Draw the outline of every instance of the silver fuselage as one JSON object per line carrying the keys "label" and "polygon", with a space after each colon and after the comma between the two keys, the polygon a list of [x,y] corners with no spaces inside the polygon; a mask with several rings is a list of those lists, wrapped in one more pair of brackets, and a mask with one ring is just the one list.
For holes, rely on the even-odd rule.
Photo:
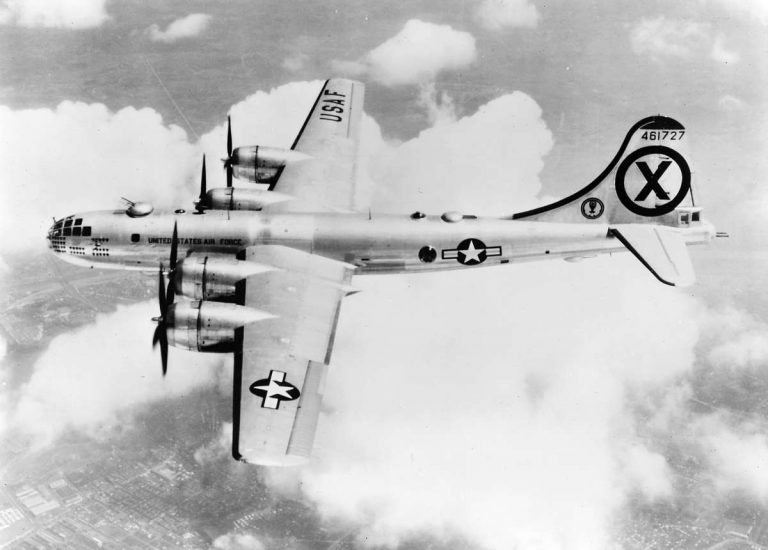
{"label": "silver fuselage", "polygon": [[[177,224],[179,257],[193,253],[221,253],[235,255],[246,247],[261,244],[282,245],[355,265],[358,273],[396,273],[476,267],[547,258],[580,258],[626,250],[620,242],[608,235],[608,225],[601,223],[553,223],[496,218],[452,217],[453,221],[446,221],[444,215],[415,218],[411,215],[342,213],[266,213],[250,211],[209,210],[201,214],[190,212],[155,212],[139,217],[129,217],[124,210],[89,212],[71,216],[62,221],[63,230],[48,232],[49,245],[60,258],[75,264],[108,268],[157,270],[160,264],[168,265],[174,224]],[[679,228],[688,244],[708,242],[714,234],[713,226],[705,221]],[[457,251],[457,247],[468,239],[481,242],[486,248],[475,260]],[[430,254],[419,254],[429,246],[434,252],[434,260],[428,262]]]}

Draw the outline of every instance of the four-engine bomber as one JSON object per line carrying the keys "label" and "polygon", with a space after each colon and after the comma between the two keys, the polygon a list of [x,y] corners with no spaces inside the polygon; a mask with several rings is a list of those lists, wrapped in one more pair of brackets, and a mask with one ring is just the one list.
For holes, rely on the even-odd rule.
{"label": "four-engine bomber", "polygon": [[[658,279],[668,285],[692,284],[694,277],[686,245],[708,242],[715,234],[713,226],[702,218],[702,208],[693,204],[690,169],[685,152],[686,130],[678,121],[659,115],[640,120],[630,129],[613,159],[595,180],[568,197],[535,209],[494,218],[454,212],[432,213],[375,214],[355,203],[357,146],[363,99],[363,85],[349,80],[335,79],[325,82],[291,150],[255,146],[232,149],[231,127],[227,136],[226,188],[207,190],[205,161],[195,210],[155,211],[149,203],[131,202],[126,209],[76,214],[56,221],[47,234],[51,249],[62,259],[87,266],[157,270],[160,313],[152,343],[161,347],[162,369],[166,373],[169,345],[198,352],[234,352],[233,427],[232,455],[238,460],[270,465],[297,464],[310,457],[342,299],[353,292],[352,276],[367,273],[400,273],[471,268],[548,258],[583,259],[606,253],[629,251]],[[267,184],[267,188],[233,187],[235,177],[247,182]]]}

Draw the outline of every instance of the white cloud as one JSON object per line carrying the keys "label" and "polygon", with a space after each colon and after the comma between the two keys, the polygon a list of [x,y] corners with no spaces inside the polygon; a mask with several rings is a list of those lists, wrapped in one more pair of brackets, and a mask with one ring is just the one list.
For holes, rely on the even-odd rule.
{"label": "white cloud", "polygon": [[552,136],[541,118],[541,109],[530,97],[520,92],[493,99],[474,114],[449,123],[450,116],[439,126],[423,131],[420,136],[397,147],[382,149],[371,162],[371,175],[376,182],[387,182],[375,188],[375,208],[384,211],[410,211],[418,209],[440,212],[453,209],[475,214],[510,214],[537,203],[536,196],[540,190],[539,173],[543,166],[543,159],[553,146]]}
{"label": "white cloud", "polygon": [[633,439],[624,393],[663,386],[690,369],[697,328],[689,321],[693,300],[657,284],[631,256],[572,265],[561,262],[527,264],[501,269],[430,276],[360,279],[364,292],[345,302],[326,399],[333,413],[322,419],[317,451],[320,460],[303,473],[303,488],[325,513],[361,522],[370,544],[388,544],[423,530],[443,532],[449,525],[488,548],[528,547],[575,548],[607,547],[610,537],[610,517],[633,491],[654,499],[669,494],[668,471],[661,460]]}
{"label": "white cloud", "polygon": [[430,126],[438,126],[455,121],[457,117],[456,112],[456,107],[454,102],[447,92],[438,93],[434,82],[430,82],[425,84],[420,85],[419,102],[426,110]]}
{"label": "white cloud", "polygon": [[173,43],[180,39],[192,37],[196,36],[202,33],[207,27],[211,18],[209,14],[195,13],[175,20],[168,25],[165,30],[161,30],[157,24],[153,24],[146,30],[152,41],[168,43]]}
{"label": "white cloud", "polygon": [[333,66],[336,71],[355,76],[365,75],[387,86],[419,84],[433,80],[438,73],[447,70],[457,70],[468,66],[475,60],[477,55],[474,36],[466,32],[458,31],[447,25],[439,25],[411,18],[400,32],[375,48],[358,61],[334,61]]}
{"label": "white cloud", "polygon": [[718,62],[726,64],[732,64],[737,63],[740,59],[740,55],[737,51],[728,50],[725,45],[725,39],[722,35],[718,35],[715,39],[712,48],[711,55],[712,59]]}
{"label": "white cloud", "polygon": [[720,414],[699,419],[697,424],[702,455],[710,464],[712,481],[716,489],[726,495],[736,492],[746,494],[763,504],[768,503],[768,440],[762,427],[743,422],[739,426],[729,422]]}
{"label": "white cloud", "polygon": [[12,24],[25,27],[37,27],[81,29],[97,27],[109,19],[105,8],[106,0],[4,0],[0,8],[0,24]]}
{"label": "white cloud", "polygon": [[768,364],[768,326],[764,323],[741,311],[730,309],[724,311],[710,312],[707,317],[704,326],[707,331],[706,341],[709,345],[707,354],[708,363],[717,368],[731,371],[739,369],[747,369],[758,371]]}
{"label": "white cloud", "polygon": [[723,110],[729,112],[739,112],[744,110],[747,105],[747,103],[741,99],[733,95],[727,94],[718,99],[718,106]]}
{"label": "white cloud", "polygon": [[662,16],[654,18],[643,18],[636,24],[631,27],[630,34],[631,49],[637,54],[646,54],[655,59],[660,59],[666,57],[689,58],[703,47],[703,43],[708,43],[709,25],[687,20],[672,20]]}
{"label": "white cloud", "polygon": [[161,375],[159,351],[151,349],[151,341],[154,325],[148,321],[157,313],[157,304],[153,301],[121,307],[114,313],[98,316],[94,323],[52,340],[47,350],[34,366],[34,371],[28,382],[19,390],[20,396],[7,417],[12,419],[14,428],[33,437],[38,446],[49,444],[69,428],[93,434],[108,430],[142,404],[186,394],[200,387],[214,384],[224,361],[222,357],[172,350],[169,359],[169,372],[164,380]]}
{"label": "white cloud", "polygon": [[[318,461],[298,474],[304,491],[322,513],[360,523],[370,544],[391,543],[423,531],[464,535],[492,549],[514,546],[587,548],[604,547],[610,542],[612,515],[634,493],[651,500],[670,496],[670,472],[663,459],[634,435],[632,412],[627,410],[626,393],[664,388],[691,369],[697,332],[693,299],[657,283],[633,257],[627,255],[576,264],[553,262],[449,274],[357,279],[365,291],[345,301],[325,401],[331,413],[322,415],[316,446]],[[541,187],[538,175],[553,141],[535,101],[519,92],[497,98],[467,117],[444,117],[441,124],[402,144],[385,143],[374,121],[365,118],[362,149],[366,167],[378,183],[373,211],[422,209],[434,214],[453,207],[475,213],[511,213],[535,202]],[[234,108],[235,142],[257,142],[282,127],[270,144],[289,144],[317,90],[318,83],[296,83],[250,97]],[[202,138],[206,146],[219,151],[225,133],[223,125]],[[284,489],[288,473],[282,472],[269,482]]]}
{"label": "white cloud", "polygon": [[535,5],[528,0],[483,0],[481,4],[477,6],[476,16],[481,24],[488,29],[499,29],[507,27],[534,27],[537,25],[540,15]]}
{"label": "white cloud", "polygon": [[[627,253],[572,265],[556,261],[446,274],[360,278],[355,283],[366,291],[345,300],[325,400],[329,412],[322,416],[316,446],[317,461],[299,473],[303,493],[325,514],[360,523],[370,544],[395,542],[417,532],[458,533],[487,547],[590,548],[609,546],[614,514],[635,493],[650,501],[671,496],[671,471],[659,454],[638,436],[626,395],[677,391],[676,382],[692,370],[700,310],[690,296],[659,284]],[[362,169],[378,182],[373,210],[424,210],[434,214],[450,208],[481,214],[509,214],[535,203],[541,189],[539,173],[553,141],[538,105],[530,96],[517,92],[494,99],[469,116],[433,117],[442,122],[406,143],[387,143],[370,117],[363,120]],[[10,135],[41,136],[43,145],[27,154],[21,146],[0,163],[0,170],[9,162],[30,193],[41,180],[40,202],[48,208],[63,200],[82,206],[87,190],[103,194],[95,176],[113,175],[107,196],[137,191],[190,199],[194,193],[182,184],[191,175],[196,185],[200,148],[218,159],[225,145],[225,125],[217,126],[192,145],[180,128],[165,126],[153,110],[109,112],[104,107],[69,103],[54,110],[0,111],[0,119]],[[149,352],[154,304],[122,309],[69,339],[61,337],[37,364],[14,417],[43,439],[69,426],[92,431],[95,417],[107,424],[139,403],[163,398],[156,357]],[[301,82],[254,94],[232,108],[235,143],[290,144],[321,84]],[[190,376],[187,387],[211,383],[210,367],[178,366],[172,355],[170,376]],[[659,430],[668,430],[685,399],[678,394],[665,401],[665,419],[655,418]],[[73,407],[74,399],[84,396],[65,376],[91,380],[96,392],[83,407]],[[224,435],[195,453],[201,463],[221,456]],[[78,186],[77,173],[90,182],[71,197],[55,184],[62,179]],[[124,176],[125,165],[152,177],[159,170],[160,180]],[[75,357],[83,353],[85,366],[64,366],[58,357]],[[209,186],[222,184],[221,171],[209,166]],[[741,430],[738,437],[762,456],[762,449]],[[38,420],[45,415],[60,415],[52,429]],[[252,542],[227,534],[219,545]],[[723,486],[737,475],[719,465]],[[122,334],[126,326],[147,328],[135,337]],[[752,325],[733,322],[734,337]],[[103,358],[116,356],[117,367],[104,368]],[[178,352],[188,362],[205,356]],[[422,101],[445,106],[434,94]],[[51,395],[51,383],[69,391]],[[122,384],[129,388],[124,396],[112,394]],[[32,152],[55,151],[53,160]],[[138,350],[139,357],[120,354],[127,349]]]}
{"label": "white cloud", "polygon": [[110,208],[120,205],[120,196],[156,202],[156,206],[177,207],[176,198],[182,198],[186,207],[195,195],[184,186],[198,178],[197,156],[184,131],[175,125],[166,126],[158,113],[152,109],[127,107],[115,113],[109,111],[104,105],[65,101],[55,108],[13,110],[0,105],[0,125],[5,129],[0,138],[0,173],[3,183],[3,195],[14,200],[4,200],[0,209],[0,248],[3,252],[42,249],[45,245],[45,234],[52,218],[89,210]]}
{"label": "white cloud", "polygon": [[746,19],[752,22],[757,22],[768,26],[768,4],[763,0],[711,0],[713,3],[718,5],[733,17],[738,17],[742,19]]}
{"label": "white cloud", "polygon": [[265,547],[263,543],[252,534],[228,534],[217,537],[213,542],[212,548],[216,550],[263,550]]}
{"label": "white cloud", "polygon": [[288,57],[282,62],[282,67],[291,72],[297,72],[303,69],[305,65],[309,58],[309,56],[305,54],[301,53],[296,54]]}
{"label": "white cloud", "polygon": [[638,492],[649,501],[670,497],[674,494],[672,484],[673,474],[663,455],[652,451],[641,445],[631,445],[622,456],[622,467],[625,482],[628,486],[630,491],[634,490]]}

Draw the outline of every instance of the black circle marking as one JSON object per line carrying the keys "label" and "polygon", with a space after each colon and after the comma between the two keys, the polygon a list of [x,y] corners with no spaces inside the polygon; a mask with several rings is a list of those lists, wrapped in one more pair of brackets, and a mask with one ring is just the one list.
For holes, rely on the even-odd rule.
{"label": "black circle marking", "polygon": [[581,211],[584,217],[588,219],[597,219],[603,214],[604,210],[604,203],[600,199],[596,198],[588,198],[583,201],[581,205]]}
{"label": "black circle marking", "polygon": [[[642,216],[659,216],[673,211],[682,201],[690,189],[691,171],[683,156],[678,152],[668,147],[659,145],[653,145],[638,149],[627,156],[617,168],[615,187],[618,198],[626,208],[632,212]],[[639,158],[653,154],[664,155],[676,163],[681,173],[682,179],[677,194],[666,203],[652,208],[641,206],[629,197],[625,185],[625,177],[628,170]],[[649,180],[648,185],[652,184]]]}
{"label": "black circle marking", "polygon": [[457,259],[462,265],[476,265],[484,262],[487,256],[486,251],[486,245],[478,239],[473,238],[469,238],[460,242],[457,247],[458,254]]}
{"label": "black circle marking", "polygon": [[423,246],[419,251],[418,256],[421,262],[426,263],[432,263],[437,257],[437,250],[430,246]]}

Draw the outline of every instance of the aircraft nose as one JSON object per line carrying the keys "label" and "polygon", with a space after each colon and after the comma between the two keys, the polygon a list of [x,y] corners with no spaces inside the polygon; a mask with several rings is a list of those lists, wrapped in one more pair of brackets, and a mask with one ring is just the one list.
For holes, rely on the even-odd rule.
{"label": "aircraft nose", "polygon": [[59,252],[63,251],[64,244],[64,240],[62,236],[62,226],[63,220],[54,220],[53,225],[49,229],[47,233],[48,247],[55,251]]}

